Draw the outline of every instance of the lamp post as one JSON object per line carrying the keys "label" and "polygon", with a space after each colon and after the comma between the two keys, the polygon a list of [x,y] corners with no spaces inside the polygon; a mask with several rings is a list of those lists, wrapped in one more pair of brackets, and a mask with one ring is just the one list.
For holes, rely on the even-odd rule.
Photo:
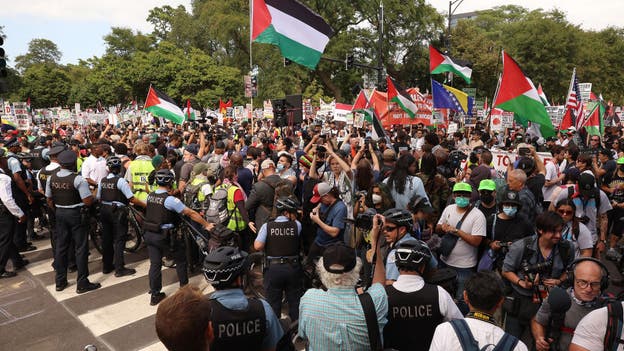
{"label": "lamp post", "polygon": [[447,39],[446,48],[447,46],[447,54],[450,54],[451,44],[451,18],[454,13],[464,0],[449,0],[448,18]]}

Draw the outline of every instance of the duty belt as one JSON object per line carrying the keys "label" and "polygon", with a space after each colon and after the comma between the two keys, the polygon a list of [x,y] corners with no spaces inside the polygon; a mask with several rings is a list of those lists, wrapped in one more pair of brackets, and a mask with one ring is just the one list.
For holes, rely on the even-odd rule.
{"label": "duty belt", "polygon": [[285,257],[277,257],[267,258],[267,262],[269,265],[272,264],[283,264],[287,263],[291,264],[295,264],[299,262],[299,257],[293,256],[287,256]]}

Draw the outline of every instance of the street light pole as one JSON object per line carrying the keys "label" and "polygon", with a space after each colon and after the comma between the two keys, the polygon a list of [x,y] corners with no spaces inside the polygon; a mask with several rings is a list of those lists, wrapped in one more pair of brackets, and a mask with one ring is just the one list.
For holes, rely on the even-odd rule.
{"label": "street light pole", "polygon": [[382,84],[383,58],[382,59],[383,41],[383,32],[384,12],[383,3],[384,2],[380,1],[379,16],[379,28],[378,33],[379,31],[378,46],[378,80],[377,85],[379,88]]}
{"label": "street light pole", "polygon": [[[448,19],[447,36],[447,40],[446,44],[447,48],[447,54],[450,54],[451,46],[451,18],[454,13],[464,0],[449,0]],[[453,9],[453,5],[457,5],[454,7]]]}

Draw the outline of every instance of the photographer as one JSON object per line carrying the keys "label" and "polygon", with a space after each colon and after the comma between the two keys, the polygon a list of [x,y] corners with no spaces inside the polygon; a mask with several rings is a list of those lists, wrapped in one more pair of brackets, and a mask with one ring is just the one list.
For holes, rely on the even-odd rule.
{"label": "photographer", "polygon": [[536,220],[536,235],[514,242],[504,260],[502,276],[511,284],[513,290],[512,295],[507,301],[504,309],[507,314],[506,319],[506,331],[521,339],[524,333],[529,331],[529,324],[531,319],[537,311],[542,301],[546,297],[549,288],[559,285],[567,276],[565,268],[569,266],[574,259],[573,249],[569,242],[560,239],[564,223],[560,215],[549,211],[538,216]]}

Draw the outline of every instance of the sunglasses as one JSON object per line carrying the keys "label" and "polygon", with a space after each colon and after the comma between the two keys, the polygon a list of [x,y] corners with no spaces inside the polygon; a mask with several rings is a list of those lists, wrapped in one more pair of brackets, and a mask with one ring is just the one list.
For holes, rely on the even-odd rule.
{"label": "sunglasses", "polygon": [[558,210],[557,212],[561,215],[570,215],[574,213],[574,211],[570,210]]}
{"label": "sunglasses", "polygon": [[395,226],[386,226],[382,229],[386,232],[391,232],[397,229],[397,227]]}
{"label": "sunglasses", "polygon": [[591,141],[594,141],[597,142],[601,140],[597,139],[591,139]]}

